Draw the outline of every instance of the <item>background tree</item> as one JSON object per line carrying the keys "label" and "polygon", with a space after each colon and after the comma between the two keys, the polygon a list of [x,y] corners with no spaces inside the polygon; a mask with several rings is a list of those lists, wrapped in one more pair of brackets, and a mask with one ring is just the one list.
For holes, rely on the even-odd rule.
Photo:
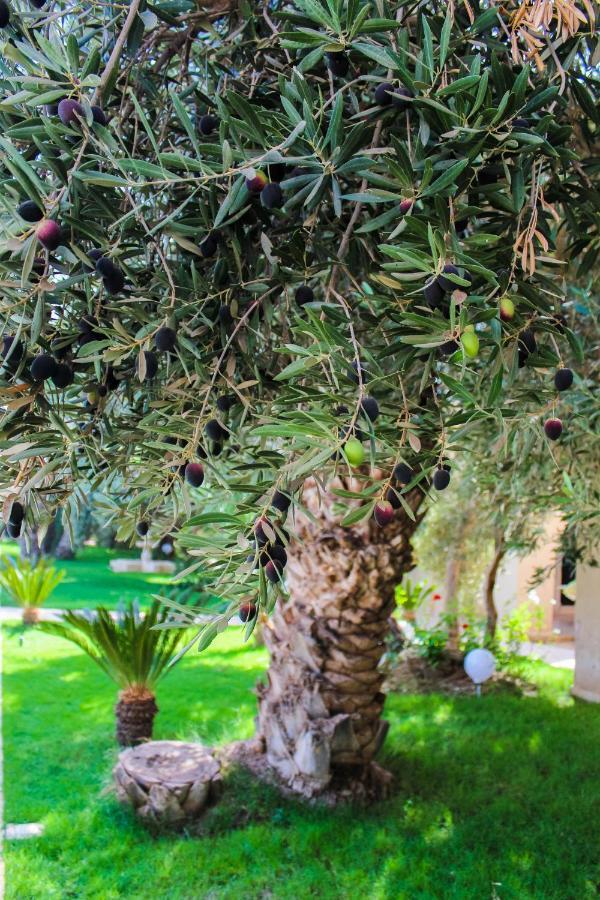
{"label": "background tree", "polygon": [[426,509],[427,514],[415,537],[414,543],[416,564],[432,578],[442,596],[444,617],[448,628],[448,644],[451,649],[457,650],[461,612],[463,617],[474,612],[477,600],[480,596],[484,562],[489,556],[493,539],[490,524],[485,514],[486,505],[475,480],[470,475],[470,470],[462,471],[454,466],[452,494],[433,499]]}
{"label": "background tree", "polygon": [[583,557],[595,545],[600,529],[597,500],[597,482],[592,473],[600,464],[600,442],[598,438],[598,405],[595,399],[598,371],[598,324],[593,302],[582,303],[581,289],[571,284],[563,310],[576,319],[583,360],[568,390],[559,392],[562,414],[572,425],[561,444],[550,447],[549,442],[540,442],[535,422],[523,420],[519,437],[500,455],[492,433],[481,427],[468,457],[457,461],[453,493],[429,498],[425,520],[416,535],[415,548],[418,563],[442,585],[449,626],[450,645],[456,644],[458,613],[470,614],[482,596],[487,620],[486,637],[494,639],[498,618],[494,595],[497,576],[507,553],[528,554],[544,534],[544,520],[553,513],[559,512],[565,523],[555,549],[557,554],[566,549],[575,558]]}
{"label": "background tree", "polygon": [[[542,535],[544,518],[558,506],[556,499],[552,507],[548,507],[548,498],[560,492],[561,475],[543,443],[539,452],[509,471],[507,462],[485,456],[483,447],[456,468],[453,494],[430,500],[424,521],[415,537],[415,555],[418,565],[436,581],[442,594],[450,649],[457,649],[461,621],[484,614],[486,621],[485,633],[488,640],[495,639],[498,615],[494,592],[498,574],[508,552],[523,555],[531,552]],[[546,485],[542,495],[538,487],[545,479],[554,480],[553,490]]]}
{"label": "background tree", "polygon": [[[55,506],[83,503],[82,484],[101,490],[121,511],[120,538],[177,532],[195,567],[209,563],[227,608],[194,638],[201,649],[241,610],[250,632],[259,610],[276,612],[272,666],[258,716],[269,762],[294,789],[310,795],[329,788],[364,794],[381,778],[370,764],[384,736],[378,659],[396,582],[411,565],[410,543],[430,481],[440,490],[449,482],[446,459],[467,447],[482,423],[494,422],[503,449],[518,443],[524,418],[533,420],[537,438],[556,394],[546,373],[581,348],[562,311],[561,261],[553,253],[558,234],[587,265],[598,249],[594,231],[582,237],[581,223],[592,221],[596,172],[582,140],[571,139],[575,116],[586,139],[597,127],[596,85],[589,64],[597,47],[592,8],[570,2],[549,10],[543,2],[459,5],[303,0],[235,11],[222,3],[207,10],[134,0],[126,11],[99,5],[6,12],[1,65],[2,257],[4,518],[12,535],[50,516]],[[290,532],[302,538],[291,543],[287,596],[283,578]],[[27,511],[14,515],[16,496]]]}

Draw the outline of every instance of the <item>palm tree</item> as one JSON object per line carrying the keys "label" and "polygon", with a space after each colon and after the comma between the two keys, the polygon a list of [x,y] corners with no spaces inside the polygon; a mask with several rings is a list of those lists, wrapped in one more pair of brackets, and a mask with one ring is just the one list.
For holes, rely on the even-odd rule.
{"label": "palm tree", "polygon": [[271,655],[267,683],[256,686],[259,700],[258,731],[270,768],[296,793],[309,798],[327,793],[330,799],[368,799],[385,795],[391,777],[373,761],[384,740],[389,725],[381,718],[385,699],[382,688],[386,673],[379,667],[389,629],[389,618],[395,608],[395,586],[413,567],[411,537],[421,518],[422,492],[417,489],[404,494],[411,516],[402,508],[384,530],[372,519],[341,528],[328,501],[322,502],[317,483],[306,482],[302,500],[311,517],[298,515],[294,524],[298,540],[293,544],[287,569],[288,602],[277,607],[263,637]]}
{"label": "palm tree", "polygon": [[22,619],[25,625],[36,625],[39,620],[39,609],[46,601],[64,577],[64,571],[60,571],[40,558],[34,565],[29,559],[10,560],[9,558],[0,571],[0,585],[11,600],[23,608]]}
{"label": "palm tree", "polygon": [[185,642],[186,632],[178,629],[162,629],[166,615],[156,600],[145,615],[140,615],[137,605],[131,604],[114,618],[106,608],[98,607],[93,614],[68,611],[60,622],[46,622],[41,626],[45,632],[64,638],[79,646],[120,688],[116,711],[116,737],[120,746],[132,746],[152,738],[153,722],[158,709],[155,697],[156,684],[181,656],[177,651]]}

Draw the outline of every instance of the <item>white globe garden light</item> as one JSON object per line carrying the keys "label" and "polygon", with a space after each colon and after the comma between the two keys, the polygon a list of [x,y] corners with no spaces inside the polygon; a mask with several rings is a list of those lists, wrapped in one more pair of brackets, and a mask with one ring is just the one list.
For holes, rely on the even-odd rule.
{"label": "white globe garden light", "polygon": [[496,668],[496,661],[494,656],[489,650],[478,648],[470,651],[466,656],[464,662],[464,668],[466,673],[476,685],[478,696],[481,684],[490,678],[493,674]]}

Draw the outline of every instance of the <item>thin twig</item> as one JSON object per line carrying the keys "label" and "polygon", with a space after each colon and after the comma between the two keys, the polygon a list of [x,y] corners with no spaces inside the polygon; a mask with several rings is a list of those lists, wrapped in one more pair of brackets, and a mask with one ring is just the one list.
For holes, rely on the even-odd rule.
{"label": "thin twig", "polygon": [[119,62],[121,54],[132,26],[138,14],[141,0],[132,0],[128,14],[122,29],[116,41],[91,103],[101,103],[106,89]]}
{"label": "thin twig", "polygon": [[[357,200],[350,220],[342,238],[338,251],[338,259],[342,259],[346,255],[354,228],[362,210],[362,203]],[[380,119],[375,129],[371,146],[376,147],[378,143],[382,128],[382,122]],[[368,180],[363,177],[359,190],[360,193],[364,192],[368,185]]]}

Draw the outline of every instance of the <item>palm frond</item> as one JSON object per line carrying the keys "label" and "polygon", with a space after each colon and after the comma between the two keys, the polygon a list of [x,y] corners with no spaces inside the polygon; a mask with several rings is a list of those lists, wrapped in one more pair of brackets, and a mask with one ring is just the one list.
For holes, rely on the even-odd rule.
{"label": "palm frond", "polygon": [[183,630],[170,630],[156,629],[155,625],[164,623],[167,613],[156,600],[145,615],[141,615],[133,604],[129,604],[118,617],[113,617],[109,611],[102,607],[97,608],[93,617],[71,611],[67,612],[60,622],[44,622],[39,626],[45,632],[68,640],[80,647],[116,683],[123,689],[133,685],[147,687],[150,691],[176,660],[178,648],[185,643],[188,634]]}
{"label": "palm frond", "polygon": [[45,560],[39,559],[35,565],[26,559],[13,560],[8,559],[0,571],[0,586],[12,601],[22,607],[38,608],[43,605],[63,579],[65,573],[48,564]]}

